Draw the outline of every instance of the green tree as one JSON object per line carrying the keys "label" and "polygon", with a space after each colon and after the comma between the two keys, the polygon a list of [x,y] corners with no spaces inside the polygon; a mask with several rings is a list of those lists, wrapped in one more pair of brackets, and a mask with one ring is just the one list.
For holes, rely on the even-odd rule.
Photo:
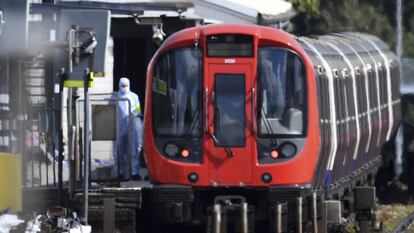
{"label": "green tree", "polygon": [[[347,31],[354,31],[363,32],[375,35],[387,42],[392,49],[395,49],[396,37],[396,1],[384,0],[289,0],[293,5],[298,14],[292,21],[293,25],[291,31],[295,34],[309,36],[315,34],[322,34]],[[410,57],[414,57],[414,1],[404,0],[403,25],[404,35],[403,50],[403,56]]]}

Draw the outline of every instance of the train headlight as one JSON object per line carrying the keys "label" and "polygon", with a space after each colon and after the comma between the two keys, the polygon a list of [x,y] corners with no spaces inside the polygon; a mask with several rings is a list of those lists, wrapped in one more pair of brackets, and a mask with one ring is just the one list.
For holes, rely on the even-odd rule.
{"label": "train headlight", "polygon": [[279,149],[282,155],[287,158],[290,158],[295,155],[297,151],[296,147],[293,143],[287,142],[285,143],[283,143],[280,147],[280,149]]}
{"label": "train headlight", "polygon": [[164,149],[164,153],[168,156],[173,157],[177,155],[179,151],[179,147],[174,143],[170,142],[166,144],[165,143]]}

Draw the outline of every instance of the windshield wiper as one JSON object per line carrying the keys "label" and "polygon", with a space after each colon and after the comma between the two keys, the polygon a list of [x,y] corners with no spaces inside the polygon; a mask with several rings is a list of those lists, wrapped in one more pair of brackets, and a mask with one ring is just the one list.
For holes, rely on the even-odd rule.
{"label": "windshield wiper", "polygon": [[[216,144],[223,146],[226,152],[228,157],[233,157],[234,155],[233,151],[231,149],[228,145],[225,139],[221,133],[220,130],[219,125],[220,127],[220,118],[219,113],[220,115],[220,110],[217,106],[215,109],[215,114],[217,125],[217,126],[215,131],[216,132],[212,134],[212,137]],[[216,133],[217,133],[220,139],[220,141],[216,138],[215,134]]]}
{"label": "windshield wiper", "polygon": [[192,114],[192,121],[190,125],[187,129],[184,135],[185,135],[186,147],[190,147],[191,143],[192,145],[193,140],[191,140],[192,136],[192,133],[194,129],[197,124],[198,118],[199,120],[201,110],[198,108],[196,108]]}
{"label": "windshield wiper", "polygon": [[[264,120],[264,124],[268,135],[270,133],[272,136],[270,138],[272,145],[275,146],[277,145],[277,142],[275,138],[273,137],[274,133],[272,129],[271,125],[269,121],[266,113],[263,107],[263,105],[264,104],[260,103],[261,107],[260,106],[261,112],[262,113],[260,119],[260,120]],[[263,92],[260,92],[260,97],[262,103],[263,100]]]}
{"label": "windshield wiper", "polygon": [[[193,119],[190,126],[187,129],[185,133],[186,136],[185,141],[187,142],[186,146],[189,147],[193,141],[189,138],[191,138],[192,134],[191,134],[196,125],[198,118],[199,120],[201,110],[198,107],[193,113],[192,115]],[[220,140],[219,141],[215,134],[211,135],[216,144],[223,146],[226,151],[227,155],[227,156],[231,157],[234,156],[234,153],[228,145],[225,139],[218,128],[216,132],[217,133]],[[218,118],[220,112],[218,108],[216,108],[216,115]],[[217,120],[219,126],[219,118],[215,119]]]}
{"label": "windshield wiper", "polygon": [[234,152],[231,149],[226,142],[224,138],[221,134],[222,133],[217,132],[219,137],[220,137],[220,141],[218,140],[214,134],[212,134],[212,137],[216,144],[221,144],[224,148],[226,151],[228,157],[232,157],[234,156]]}

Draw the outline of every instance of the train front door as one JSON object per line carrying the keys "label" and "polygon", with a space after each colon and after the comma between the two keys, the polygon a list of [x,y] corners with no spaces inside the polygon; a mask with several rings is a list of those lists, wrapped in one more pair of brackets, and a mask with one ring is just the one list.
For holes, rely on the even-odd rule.
{"label": "train front door", "polygon": [[254,162],[253,153],[253,140],[249,139],[253,137],[252,130],[252,90],[254,86],[251,64],[208,64],[208,78],[205,79],[207,89],[208,97],[205,104],[208,108],[207,138],[205,144],[209,167],[209,180],[212,185],[243,185],[252,182],[252,167]]}

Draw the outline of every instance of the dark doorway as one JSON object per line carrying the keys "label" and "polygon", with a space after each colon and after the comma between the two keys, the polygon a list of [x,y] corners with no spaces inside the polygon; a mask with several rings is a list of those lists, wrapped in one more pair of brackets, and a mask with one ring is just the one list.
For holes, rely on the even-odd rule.
{"label": "dark doorway", "polygon": [[118,85],[120,77],[126,77],[130,79],[130,83],[131,91],[135,92],[139,96],[142,107],[144,106],[144,100],[146,81],[146,69],[147,65],[146,56],[146,44],[144,38],[114,38],[114,91],[118,91]]}
{"label": "dark doorway", "polygon": [[131,91],[135,92],[139,97],[142,109],[144,109],[145,103],[146,72],[148,64],[153,55],[157,49],[152,40],[152,25],[138,25],[130,18],[113,18],[111,22],[111,36],[113,37],[114,45],[113,53],[114,57],[113,84],[113,90],[118,92],[118,85],[120,77],[127,77],[130,79],[131,87]]}
{"label": "dark doorway", "polygon": [[[132,18],[112,18],[111,23],[111,35],[114,41],[114,59],[113,82],[113,90],[118,92],[118,87],[119,79],[124,76],[129,78],[131,82],[131,90],[139,96],[142,109],[144,109],[145,103],[146,73],[148,65],[157,48],[152,39],[153,34],[152,25],[148,25],[136,24]],[[187,19],[183,19],[179,17],[170,17],[160,16],[163,23],[163,29],[167,37],[175,32],[185,28],[195,26],[196,22],[195,20]]]}

